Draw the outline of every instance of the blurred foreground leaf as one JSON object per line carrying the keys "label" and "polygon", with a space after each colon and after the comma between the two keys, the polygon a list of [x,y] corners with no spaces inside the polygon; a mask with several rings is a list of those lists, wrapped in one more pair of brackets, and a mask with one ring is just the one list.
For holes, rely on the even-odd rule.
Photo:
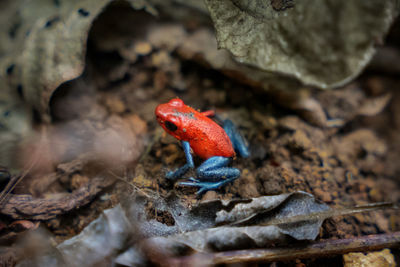
{"label": "blurred foreground leaf", "polygon": [[[22,0],[6,0],[0,2],[0,141],[0,164],[9,167],[11,172],[21,167],[21,149],[31,140],[36,138],[37,134],[32,128],[32,114],[29,106],[33,107],[38,113],[40,117],[48,119],[49,102],[55,90],[65,82],[79,77],[84,70],[87,38],[93,22],[102,11],[112,2],[118,2],[111,0],[82,0],[63,1],[43,0],[32,1]],[[128,8],[141,9],[145,8],[150,9],[145,0],[130,0],[125,3]]]}
{"label": "blurred foreground leaf", "polygon": [[[85,64],[85,57],[87,37],[92,24],[95,19],[112,0],[80,0],[64,1],[42,0],[32,1],[19,0],[15,1],[3,1],[0,5],[0,37],[2,41],[0,45],[0,72],[5,75],[10,91],[19,91],[30,104],[43,116],[48,110],[48,103],[55,89],[62,83],[76,78],[82,74]],[[132,8],[141,9],[146,7],[146,2],[142,0],[128,0]]]}

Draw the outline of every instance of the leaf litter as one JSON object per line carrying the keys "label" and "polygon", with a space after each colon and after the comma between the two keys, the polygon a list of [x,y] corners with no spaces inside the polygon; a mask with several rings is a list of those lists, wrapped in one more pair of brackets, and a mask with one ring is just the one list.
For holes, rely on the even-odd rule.
{"label": "leaf litter", "polygon": [[[70,266],[86,266],[105,260],[129,266],[141,265],[146,263],[146,252],[142,250],[147,247],[160,252],[165,256],[172,257],[190,255],[193,251],[205,253],[237,249],[246,249],[254,247],[264,247],[282,245],[291,240],[314,240],[319,233],[323,221],[332,216],[340,216],[357,212],[363,212],[394,206],[386,203],[375,203],[370,205],[339,210],[335,210],[326,205],[315,200],[313,196],[304,192],[294,192],[289,194],[228,201],[210,201],[201,203],[189,210],[185,208],[177,197],[173,194],[165,201],[158,196],[153,194],[149,199],[138,194],[131,200],[104,211],[100,217],[88,225],[80,234],[65,241],[56,246],[58,256],[53,259]],[[142,213],[148,200],[156,203],[158,209],[169,211],[175,221],[174,226],[161,225],[156,220],[147,220]],[[46,255],[41,255],[38,262],[45,263]],[[229,224],[232,226],[217,226],[221,224]],[[111,255],[113,260],[109,259]]]}

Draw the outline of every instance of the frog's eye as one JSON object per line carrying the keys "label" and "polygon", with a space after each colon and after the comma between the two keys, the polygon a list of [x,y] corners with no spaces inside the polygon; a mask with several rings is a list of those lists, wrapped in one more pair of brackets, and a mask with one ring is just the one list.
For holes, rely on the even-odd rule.
{"label": "frog's eye", "polygon": [[177,130],[178,128],[175,124],[169,121],[165,121],[165,125],[167,129],[173,132]]}

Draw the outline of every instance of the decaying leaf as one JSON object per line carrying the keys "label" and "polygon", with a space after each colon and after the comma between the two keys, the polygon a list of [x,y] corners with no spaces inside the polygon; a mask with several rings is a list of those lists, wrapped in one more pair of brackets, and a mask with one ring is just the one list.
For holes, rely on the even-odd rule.
{"label": "decaying leaf", "polygon": [[[92,266],[99,262],[103,263],[108,262],[109,267],[117,252],[122,249],[129,238],[132,230],[132,224],[130,223],[119,205],[114,208],[104,211],[102,215],[87,226],[79,235],[67,240],[56,246],[48,241],[52,239],[49,233],[45,232],[41,229],[30,233],[24,240],[27,244],[21,245],[19,249],[24,255],[17,266]],[[33,238],[37,240],[45,238],[46,242],[39,242],[40,246],[33,251],[28,242]],[[142,263],[139,253],[136,253],[136,263]]]}
{"label": "decaying leaf", "polygon": [[[316,202],[312,195],[302,192],[293,193],[242,200],[223,201],[219,200],[204,202],[189,210],[182,205],[177,197],[172,195],[164,201],[155,194],[145,197],[137,195],[132,200],[105,211],[100,217],[92,222],[78,235],[61,243],[57,247],[57,253],[51,256],[45,255],[36,259],[43,264],[51,261],[61,263],[68,263],[72,266],[88,266],[100,261],[115,262],[129,266],[142,264],[148,260],[155,262],[159,261],[166,265],[175,256],[186,255],[193,251],[200,252],[209,252],[244,248],[263,247],[284,242],[295,239],[314,239],[318,234],[321,223],[327,217],[377,209],[392,206],[388,204],[375,203],[364,207],[356,207],[337,211],[330,209],[327,205]],[[175,221],[173,226],[168,226],[153,219],[148,220],[145,211],[148,201],[154,201],[155,208],[160,212],[170,212]],[[217,221],[232,222],[241,222],[245,226],[225,226],[215,227]],[[261,218],[269,218],[272,225],[251,225]],[[210,258],[205,257],[202,262],[209,262]],[[304,228],[305,223],[311,226]],[[146,226],[141,225],[147,222]]]}
{"label": "decaying leaf", "polygon": [[[53,92],[62,83],[80,76],[84,68],[87,36],[93,21],[112,0],[56,1],[47,0],[31,1],[20,0],[2,2],[0,30],[0,37],[3,44],[0,48],[0,69],[8,75],[8,85],[11,91],[19,90],[27,101],[32,105],[43,115],[48,111],[48,103]],[[136,1],[130,0],[129,2],[133,8],[140,9],[148,7],[145,1],[141,0]]]}
{"label": "decaying leaf", "polygon": [[398,11],[398,2],[394,0],[376,1],[359,0],[355,1],[338,0],[310,1],[278,1],[260,0],[256,1],[238,0],[225,0],[221,1],[207,0],[206,4],[211,14],[217,34],[217,38],[219,47],[228,49],[240,62],[247,63],[267,71],[278,72],[291,75],[308,84],[323,88],[329,88],[341,85],[353,78],[363,69],[370,60],[374,52],[374,44],[383,38]]}
{"label": "decaying leaf", "polygon": [[[226,201],[217,200],[204,202],[194,207],[190,210],[185,209],[173,196],[164,203],[157,200],[156,207],[159,212],[169,212],[174,220],[174,225],[168,226],[154,220],[139,222],[139,229],[149,238],[147,242],[168,254],[183,251],[192,250],[205,252],[219,250],[236,249],[251,246],[265,246],[272,243],[283,242],[289,237],[301,240],[311,240],[317,237],[322,222],[329,217],[390,207],[390,204],[382,203],[340,210],[332,210],[327,205],[317,202],[312,195],[304,192],[296,192],[274,196],[268,196],[251,199]],[[135,211],[127,216],[134,218],[144,218],[143,209],[137,208],[144,203],[131,208]],[[223,224],[231,226],[216,226]],[[134,203],[138,205],[139,201]]]}
{"label": "decaying leaf", "polygon": [[[313,218],[309,215],[313,213],[318,213],[329,210],[328,205],[317,203],[312,195],[302,192],[295,192],[297,193],[284,194],[276,196],[271,196],[261,197],[256,199],[250,203],[246,204],[237,204],[230,212],[220,211],[217,215],[216,221],[225,224],[226,220],[236,225],[262,225],[271,226],[273,225],[278,227],[278,232],[291,236],[299,240],[308,239],[310,240],[315,239],[318,234],[324,218]],[[290,222],[286,220],[298,216],[307,216],[307,219]],[[273,215],[269,215],[268,212],[273,212]]]}
{"label": "decaying leaf", "polygon": [[[149,239],[148,242],[166,253],[178,253],[185,250],[184,248],[200,252],[218,251],[254,247],[263,247],[274,244],[286,242],[292,238],[299,240],[314,240],[318,235],[323,221],[329,217],[392,207],[394,206],[389,203],[378,203],[357,207],[338,210],[330,209],[327,205],[316,202],[313,196],[304,192],[295,192],[293,193],[255,198],[250,203],[224,203],[222,209],[216,213],[216,223],[228,222],[232,225],[242,225],[229,227],[225,226],[210,228],[202,230],[191,231],[165,237],[154,237]],[[229,207],[229,211],[224,210]],[[209,203],[206,204],[210,207]]]}
{"label": "decaying leaf", "polygon": [[62,243],[57,247],[70,266],[89,266],[104,260],[108,257],[114,255],[119,250],[123,249],[124,246],[130,235],[128,234],[133,230],[132,225],[125,215],[119,204],[115,208],[107,210],[97,219],[88,226],[78,235]]}

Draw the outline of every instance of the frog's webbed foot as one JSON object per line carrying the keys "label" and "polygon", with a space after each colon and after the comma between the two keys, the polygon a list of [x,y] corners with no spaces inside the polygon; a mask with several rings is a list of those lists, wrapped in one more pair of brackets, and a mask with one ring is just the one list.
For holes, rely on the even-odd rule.
{"label": "frog's webbed foot", "polygon": [[230,162],[231,158],[216,156],[208,159],[202,164],[199,167],[196,172],[198,179],[190,178],[188,182],[184,182],[178,183],[181,185],[198,187],[200,188],[197,194],[200,194],[210,190],[215,190],[237,179],[240,175],[240,171],[236,168],[226,167]]}

